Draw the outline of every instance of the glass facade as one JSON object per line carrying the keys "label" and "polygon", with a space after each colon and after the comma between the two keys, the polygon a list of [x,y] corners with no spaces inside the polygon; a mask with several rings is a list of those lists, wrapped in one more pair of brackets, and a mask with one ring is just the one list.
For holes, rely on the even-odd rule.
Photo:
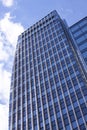
{"label": "glass facade", "polygon": [[9,130],[86,130],[87,126],[87,78],[83,71],[84,69],[80,64],[75,48],[72,45],[72,40],[69,36],[66,28],[62,20],[59,16],[56,11],[53,11],[31,27],[24,32],[18,37],[18,41],[16,49],[12,73],[11,86],[10,92],[9,115]]}
{"label": "glass facade", "polygon": [[76,42],[76,44],[79,49],[84,60],[87,66],[87,17],[84,18],[70,27],[70,32],[71,30],[72,35],[74,38]]}

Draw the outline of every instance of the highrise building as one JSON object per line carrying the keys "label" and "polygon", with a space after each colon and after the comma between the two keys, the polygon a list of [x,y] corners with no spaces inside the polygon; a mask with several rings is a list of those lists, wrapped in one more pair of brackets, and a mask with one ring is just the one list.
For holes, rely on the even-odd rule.
{"label": "highrise building", "polygon": [[86,17],[82,19],[70,27],[70,30],[75,41],[75,43],[77,46],[87,66],[87,17]]}
{"label": "highrise building", "polygon": [[87,130],[87,74],[84,66],[81,62],[81,60],[74,45],[74,42],[70,34],[63,21],[59,16],[55,10],[35,24],[28,29],[19,36],[18,39],[14,61],[12,72],[11,87],[10,92],[9,115],[9,130]]}

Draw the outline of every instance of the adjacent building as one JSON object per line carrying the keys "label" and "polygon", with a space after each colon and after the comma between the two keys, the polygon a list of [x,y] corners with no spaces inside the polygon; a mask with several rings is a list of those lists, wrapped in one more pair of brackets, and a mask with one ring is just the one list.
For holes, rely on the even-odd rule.
{"label": "adjacent building", "polygon": [[18,37],[18,41],[17,45],[12,72],[11,87],[10,92],[9,115],[9,130],[87,130],[87,74],[85,70],[85,66],[81,64],[81,60],[74,45],[75,44],[66,26],[63,21],[57,13],[56,11],[52,11],[52,12],[39,21],[35,24],[29,28]]}
{"label": "adjacent building", "polygon": [[76,42],[75,43],[80,51],[83,58],[87,66],[87,17],[86,17],[82,19],[70,27],[70,32],[71,30],[72,35]]}

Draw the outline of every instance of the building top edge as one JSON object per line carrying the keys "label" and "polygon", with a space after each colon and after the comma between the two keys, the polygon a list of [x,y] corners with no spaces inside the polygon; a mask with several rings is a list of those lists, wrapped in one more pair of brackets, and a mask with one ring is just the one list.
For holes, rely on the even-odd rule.
{"label": "building top edge", "polygon": [[85,17],[81,19],[69,27],[70,29],[74,26],[78,24],[84,20],[87,20],[87,16],[85,16]]}
{"label": "building top edge", "polygon": [[20,34],[19,37],[28,31],[33,29],[40,24],[41,24],[45,21],[49,19],[53,16],[58,15],[56,16],[60,17],[57,12],[58,11],[54,10],[52,11],[48,14],[44,16],[44,17],[39,20],[34,24],[28,28],[26,29],[25,30],[25,31]]}

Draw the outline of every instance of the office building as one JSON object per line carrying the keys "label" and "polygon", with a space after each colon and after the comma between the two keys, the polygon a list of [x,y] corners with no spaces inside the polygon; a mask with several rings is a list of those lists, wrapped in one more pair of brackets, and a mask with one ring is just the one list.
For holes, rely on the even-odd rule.
{"label": "office building", "polygon": [[82,19],[70,27],[70,30],[74,39],[77,46],[87,66],[87,17],[86,17]]}
{"label": "office building", "polygon": [[10,93],[9,114],[9,130],[86,130],[87,126],[87,77],[84,64],[82,66],[81,60],[74,45],[74,42],[70,34],[63,21],[57,13],[56,11],[53,11],[45,17],[29,28],[18,37],[18,41],[17,45],[12,72],[11,85]]}

